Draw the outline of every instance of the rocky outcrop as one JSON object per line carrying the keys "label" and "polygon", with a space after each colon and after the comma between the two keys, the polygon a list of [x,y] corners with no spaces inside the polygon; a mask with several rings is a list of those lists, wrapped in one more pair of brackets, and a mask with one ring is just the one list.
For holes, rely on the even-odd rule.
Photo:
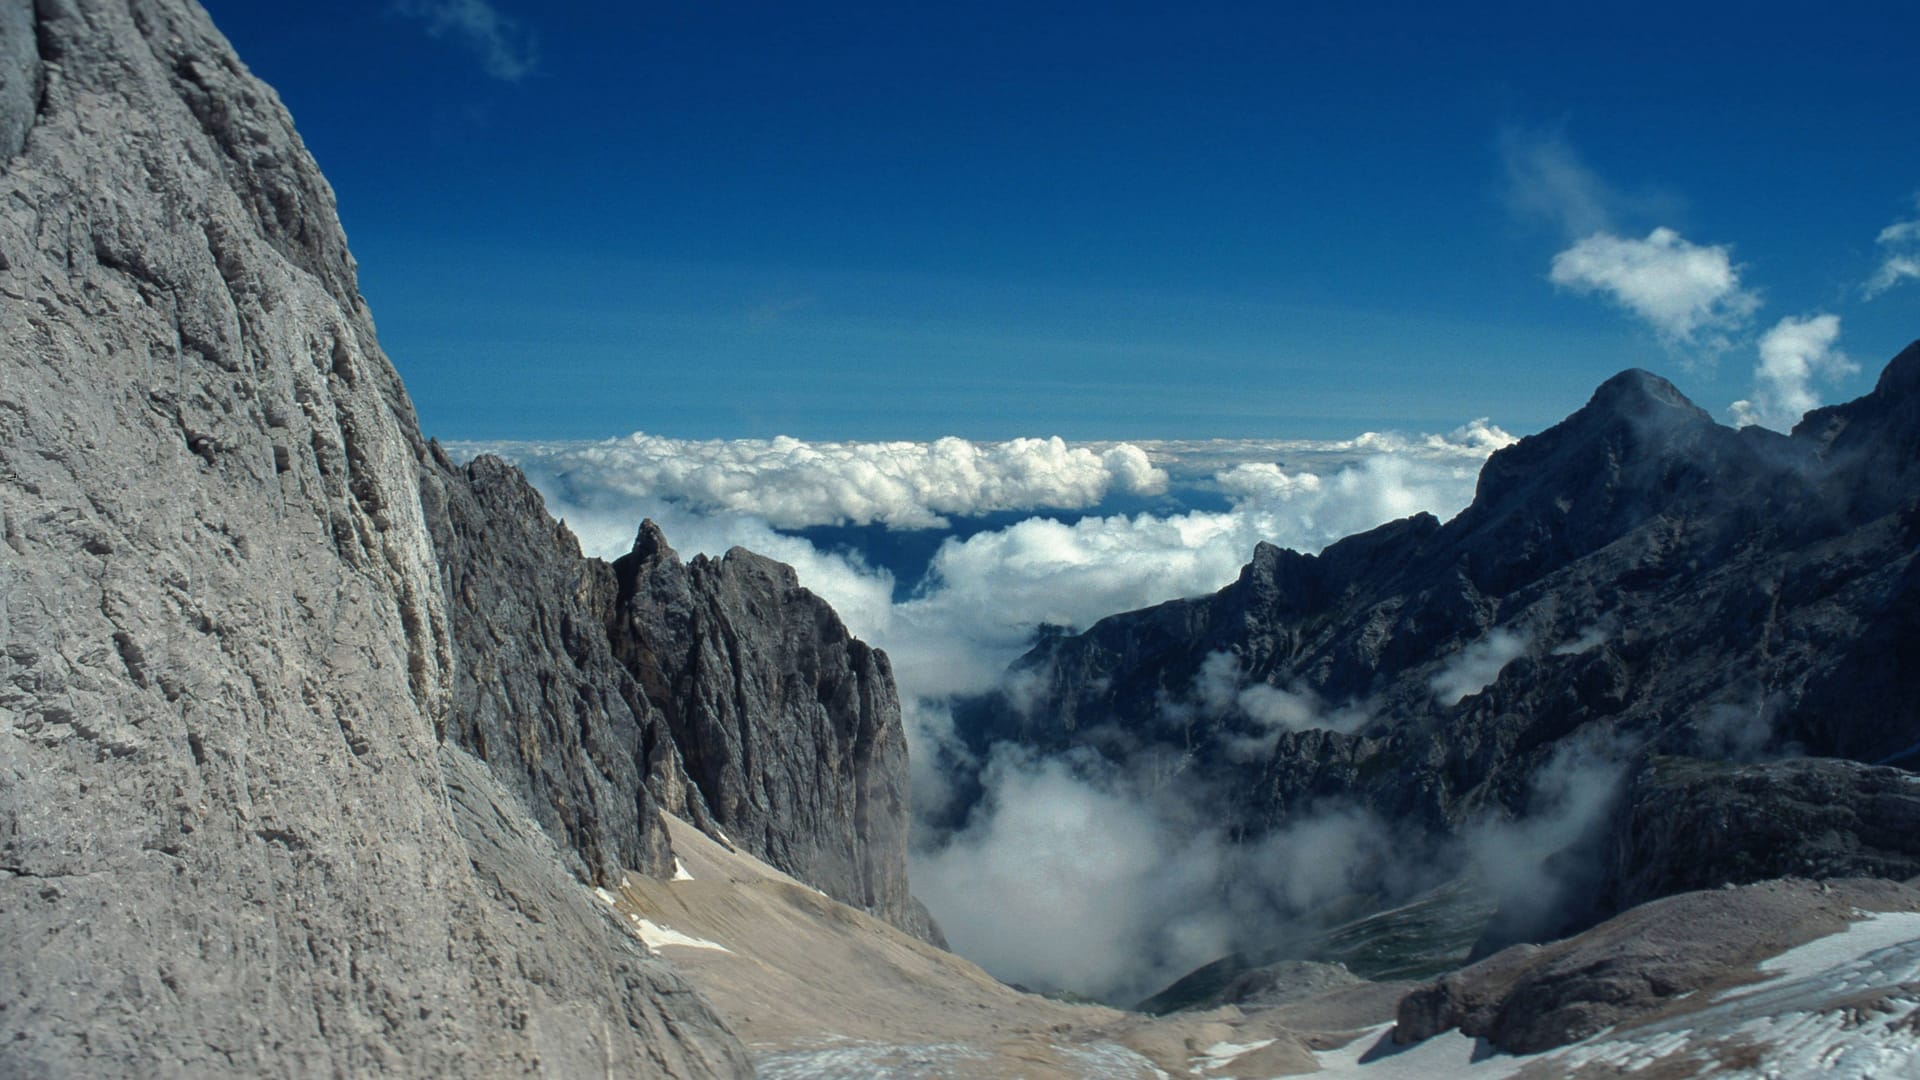
{"label": "rocky outcrop", "polygon": [[[1361,805],[1395,826],[1409,848],[1455,836],[1469,821],[1546,812],[1564,791],[1543,790],[1542,779],[1587,771],[1582,783],[1624,774],[1643,753],[1750,764],[1739,784],[1754,804],[1793,798],[1810,773],[1767,761],[1816,754],[1892,763],[1911,760],[1920,741],[1920,668],[1908,662],[1920,621],[1920,343],[1895,357],[1871,395],[1809,416],[1793,435],[1720,426],[1660,377],[1633,370],[1609,380],[1570,418],[1489,458],[1472,504],[1447,524],[1423,514],[1338,542],[1315,557],[1261,545],[1236,582],[1214,595],[1107,618],[1082,633],[1044,639],[1010,673],[1021,692],[974,701],[957,710],[962,733],[979,753],[1003,739],[1054,752],[1084,746],[1123,760],[1158,753],[1208,784],[1210,809],[1225,827],[1256,837],[1314,805]],[[1820,840],[1743,858],[1722,851],[1698,864],[1737,882],[1815,867],[1862,868],[1846,858],[1790,866]],[[1880,794],[1843,782],[1826,794],[1858,801],[1835,813],[1862,824],[1878,813]],[[1621,904],[1686,886],[1683,876],[1642,868]],[[1584,843],[1597,853],[1609,801],[1596,796]],[[1758,826],[1723,832],[1727,843],[1773,844]],[[1261,714],[1247,705],[1247,687],[1288,706]],[[1655,803],[1627,802],[1625,812],[1650,819]],[[1232,687],[1206,693],[1226,670]],[[1584,925],[1617,909],[1596,905]]]}
{"label": "rocky outcrop", "polygon": [[619,592],[609,625],[614,651],[662,715],[722,835],[770,864],[930,941],[939,933],[909,892],[906,874],[909,777],[899,703],[887,657],[851,636],[828,604],[800,586],[792,568],[738,548],[718,560],[700,556],[683,563],[651,521],[643,524],[631,552],[613,564]]}
{"label": "rocky outcrop", "polygon": [[1279,1006],[1365,982],[1341,964],[1288,960],[1257,966],[1248,965],[1238,957],[1229,957],[1197,969],[1162,991],[1138,1003],[1137,1010],[1154,1016],[1185,1010],[1202,1011],[1232,1004],[1247,1010]]}
{"label": "rocky outcrop", "polygon": [[[23,1076],[576,1074],[610,1067],[677,1077],[746,1074],[746,1056],[705,1005],[574,880],[513,792],[538,792],[543,778],[509,786],[441,734],[457,721],[456,638],[420,493],[421,442],[407,397],[376,341],[327,189],[272,92],[251,78],[197,6],[174,0],[0,0],[7,66],[0,96],[0,436],[0,942],[0,1073]],[[607,857],[649,856],[645,836]]]}
{"label": "rocky outcrop", "polygon": [[1606,835],[1602,876],[1596,886],[1600,914],[1611,914],[1678,892],[1791,876],[1812,879],[1871,877],[1904,880],[1920,875],[1920,777],[1902,770],[1831,759],[1795,759],[1742,766],[1692,759],[1654,758],[1640,765],[1628,781]]}
{"label": "rocky outcrop", "polygon": [[1849,880],[1829,884],[1794,880],[1678,895],[1638,907],[1573,938],[1547,946],[1518,945],[1407,994],[1399,1004],[1393,1041],[1409,1044],[1453,1028],[1515,1054],[1536,1053],[1569,1044],[1612,1026],[1709,1006],[1717,993],[1762,979],[1757,963],[1810,940],[1838,932],[1863,913],[1920,910],[1920,889],[1887,881]]}

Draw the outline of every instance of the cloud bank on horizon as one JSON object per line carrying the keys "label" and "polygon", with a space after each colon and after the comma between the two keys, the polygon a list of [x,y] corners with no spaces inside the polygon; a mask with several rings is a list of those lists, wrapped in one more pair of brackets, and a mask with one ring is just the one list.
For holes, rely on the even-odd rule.
{"label": "cloud bank on horizon", "polygon": [[[640,521],[651,516],[684,554],[718,554],[740,545],[795,565],[804,584],[830,601],[857,634],[890,651],[905,694],[935,699],[987,689],[1042,624],[1083,627],[1106,614],[1215,590],[1233,579],[1261,541],[1313,552],[1344,536],[1422,511],[1448,517],[1470,501],[1481,463],[1515,438],[1481,419],[1444,435],[1369,434],[1337,441],[1201,441],[1069,445],[1056,437],[981,444],[950,438],[928,443],[808,443],[792,439],[688,442],[643,435],[592,443],[455,443],[456,457],[492,452],[518,465],[591,554],[611,558],[627,551]],[[944,536],[918,581],[896,582],[894,570],[846,548],[823,549],[793,531],[813,526],[877,523],[897,531],[950,529],[952,519],[1011,511],[1032,514],[1001,527]],[[1104,499],[1160,494],[1166,512],[1103,513]]]}
{"label": "cloud bank on horizon", "polygon": [[[513,460],[535,462],[545,475],[598,499],[663,500],[698,514],[742,513],[757,516],[778,529],[877,523],[895,529],[946,529],[949,515],[968,517],[1002,511],[1046,508],[1076,510],[1096,506],[1111,495],[1155,495],[1165,492],[1169,478],[1140,447],[1127,443],[1069,446],[1059,436],[979,443],[949,436],[929,442],[807,442],[784,436],[768,440],[682,440],[636,432],[623,438],[593,443],[549,444],[537,451],[521,444],[498,451]],[[462,444],[482,450],[487,444]]]}

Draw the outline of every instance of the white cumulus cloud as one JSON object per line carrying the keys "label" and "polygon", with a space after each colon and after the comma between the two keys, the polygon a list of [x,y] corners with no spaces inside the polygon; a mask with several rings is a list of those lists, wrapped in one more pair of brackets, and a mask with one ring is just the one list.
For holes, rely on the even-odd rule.
{"label": "white cumulus cloud", "polygon": [[1734,402],[1730,411],[1737,427],[1756,424],[1784,432],[1790,430],[1808,410],[1818,407],[1821,401],[1814,384],[1820,380],[1832,380],[1859,371],[1858,366],[1834,347],[1840,332],[1840,321],[1837,315],[1823,314],[1803,318],[1785,317],[1763,336],[1759,344],[1760,360],[1754,372],[1754,390],[1751,398]]}
{"label": "white cumulus cloud", "polygon": [[1669,228],[1659,227],[1640,240],[1604,232],[1591,234],[1555,256],[1549,277],[1556,285],[1582,292],[1602,294],[1648,324],[1669,344],[1720,347],[1726,334],[1742,326],[1760,305],[1758,295],[1740,285],[1740,269],[1733,263],[1730,247],[1694,245]]}

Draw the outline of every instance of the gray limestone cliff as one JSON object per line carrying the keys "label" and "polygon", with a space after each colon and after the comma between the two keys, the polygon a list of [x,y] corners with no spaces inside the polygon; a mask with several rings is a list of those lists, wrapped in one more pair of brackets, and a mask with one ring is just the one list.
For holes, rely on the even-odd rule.
{"label": "gray limestone cliff", "polygon": [[683,563],[651,521],[643,524],[631,552],[612,564],[620,590],[609,628],[615,649],[660,711],[683,753],[687,772],[725,836],[769,863],[930,941],[940,938],[929,917],[909,893],[906,871],[909,805],[907,753],[898,698],[887,657],[851,636],[827,603],[799,585],[792,568],[743,550]]}
{"label": "gray limestone cliff", "polygon": [[557,847],[606,806],[539,809],[535,795],[594,765],[604,746],[570,747],[549,773],[508,784],[470,752],[458,673],[462,647],[421,496],[424,450],[406,394],[377,343],[327,188],[273,93],[249,75],[197,6],[181,0],[0,0],[0,614],[0,1075],[431,1075],[746,1075],[746,1055],[705,1004],[567,870],[567,857],[660,866],[661,845],[638,827],[569,857]]}

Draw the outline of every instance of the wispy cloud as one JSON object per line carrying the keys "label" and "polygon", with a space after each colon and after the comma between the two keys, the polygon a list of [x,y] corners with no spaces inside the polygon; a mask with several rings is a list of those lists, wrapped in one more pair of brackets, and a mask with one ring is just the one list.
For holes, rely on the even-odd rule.
{"label": "wispy cloud", "polygon": [[1603,232],[1590,235],[1554,257],[1550,277],[1555,284],[1579,292],[1601,294],[1651,326],[1669,347],[1700,347],[1713,352],[1726,347],[1728,335],[1741,328],[1761,304],[1757,293],[1740,285],[1740,268],[1733,263],[1730,247],[1694,245],[1669,227],[1657,227],[1642,240]]}
{"label": "wispy cloud", "polygon": [[515,19],[503,14],[488,0],[398,0],[394,8],[400,15],[422,21],[431,37],[455,39],[476,54],[491,77],[509,82],[518,82],[537,68],[538,54],[534,36]]}
{"label": "wispy cloud", "polygon": [[1612,229],[1613,208],[1621,199],[1584,161],[1558,128],[1542,130],[1509,127],[1501,131],[1498,146],[1506,180],[1505,194],[1509,209],[1522,220],[1551,222],[1571,237],[1582,237]]}
{"label": "wispy cloud", "polygon": [[1438,704],[1450,707],[1483,690],[1494,682],[1506,665],[1524,654],[1530,643],[1526,636],[1504,629],[1495,629],[1485,637],[1468,645],[1447,659],[1443,668],[1432,677],[1430,685]]}
{"label": "wispy cloud", "polygon": [[1674,219],[1684,208],[1685,200],[1670,192],[1656,188],[1623,189],[1590,167],[1560,124],[1542,126],[1506,126],[1499,133],[1496,144],[1503,172],[1503,197],[1510,214],[1523,222],[1543,224],[1557,229],[1569,241],[1601,233],[1624,232],[1623,222],[1651,223]]}
{"label": "wispy cloud", "polygon": [[1219,731],[1229,758],[1239,761],[1256,761],[1270,756],[1284,733],[1320,729],[1350,734],[1365,726],[1372,717],[1364,704],[1352,703],[1337,708],[1329,706],[1311,687],[1299,682],[1287,688],[1249,679],[1236,653],[1215,650],[1205,658],[1186,697],[1164,697],[1160,704],[1162,721],[1184,727],[1199,718],[1228,721]]}
{"label": "wispy cloud", "polygon": [[985,795],[964,827],[939,848],[915,850],[911,869],[916,892],[927,900],[956,949],[1002,978],[1045,989],[1068,989],[1128,1005],[1200,965],[1236,950],[1264,948],[1294,928],[1317,925],[1311,915],[1333,900],[1376,891],[1399,892],[1402,879],[1414,880],[1427,869],[1407,840],[1365,809],[1339,805],[1299,808],[1284,824],[1255,841],[1239,842],[1221,826],[1218,807],[1194,777],[1173,784],[1146,759],[1116,764],[1084,753],[1046,758],[1005,742],[997,746],[981,777]]}
{"label": "wispy cloud", "polygon": [[[1882,230],[1876,240],[1883,253],[1882,264],[1863,289],[1865,298],[1872,299],[1906,279],[1920,279],[1920,218],[1893,223]],[[1920,208],[1920,196],[1916,196],[1916,208]]]}
{"label": "wispy cloud", "polygon": [[1502,911],[1489,933],[1513,941],[1539,940],[1538,934],[1554,931],[1570,906],[1578,905],[1600,871],[1600,860],[1581,850],[1605,824],[1625,777],[1634,746],[1595,727],[1585,729],[1559,742],[1549,759],[1532,776],[1524,812],[1513,818],[1488,817],[1469,827],[1465,837],[1470,866],[1498,899]]}
{"label": "wispy cloud", "polygon": [[1790,430],[1806,412],[1822,403],[1813,385],[1820,379],[1832,380],[1857,371],[1859,367],[1834,347],[1840,333],[1840,318],[1834,314],[1822,314],[1803,318],[1785,317],[1763,336],[1759,344],[1760,362],[1755,368],[1753,397],[1732,404],[1731,413],[1737,427],[1756,424],[1781,431]]}
{"label": "wispy cloud", "polygon": [[813,294],[804,295],[783,295],[772,298],[751,308],[747,313],[747,321],[753,325],[765,325],[775,323],[815,305],[817,299]]}

